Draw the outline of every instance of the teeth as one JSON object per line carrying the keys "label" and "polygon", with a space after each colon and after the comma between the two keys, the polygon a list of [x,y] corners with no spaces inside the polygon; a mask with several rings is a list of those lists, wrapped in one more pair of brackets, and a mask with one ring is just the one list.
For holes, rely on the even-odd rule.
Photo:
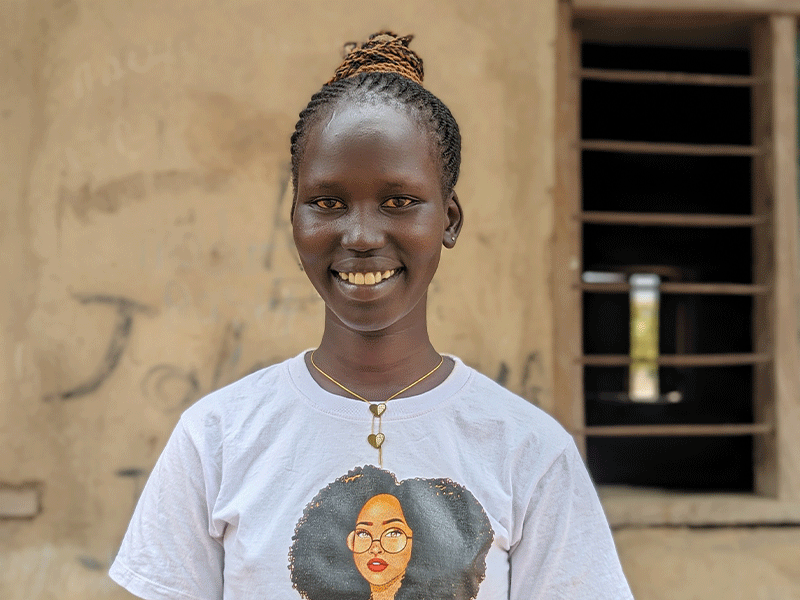
{"label": "teeth", "polygon": [[349,273],[339,272],[339,277],[344,281],[357,285],[374,285],[392,276],[395,272],[395,270],[388,270],[383,272],[355,273]]}

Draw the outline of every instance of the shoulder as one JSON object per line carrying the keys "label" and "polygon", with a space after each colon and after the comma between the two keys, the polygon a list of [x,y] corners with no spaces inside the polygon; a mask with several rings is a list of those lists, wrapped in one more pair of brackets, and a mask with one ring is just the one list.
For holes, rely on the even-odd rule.
{"label": "shoulder", "polygon": [[572,437],[557,421],[541,409],[471,368],[465,367],[469,372],[466,382],[448,405],[450,437],[457,448],[460,456],[469,458],[465,467],[472,490],[485,506],[503,505],[505,495],[521,502],[532,495],[533,489],[552,468],[570,454],[570,449],[574,444]]}
{"label": "shoulder", "polygon": [[235,431],[240,433],[246,431],[248,426],[259,426],[270,419],[272,413],[280,414],[285,404],[292,404],[295,393],[288,374],[289,366],[298,357],[293,357],[281,362],[256,371],[201,398],[182,413],[179,424],[191,438],[219,438],[220,443],[227,432]]}
{"label": "shoulder", "polygon": [[469,377],[466,384],[462,389],[457,405],[461,412],[472,412],[487,425],[502,428],[505,433],[519,439],[530,439],[557,449],[560,454],[571,440],[570,434],[551,416],[537,406],[514,393],[472,368],[464,365],[469,372]]}

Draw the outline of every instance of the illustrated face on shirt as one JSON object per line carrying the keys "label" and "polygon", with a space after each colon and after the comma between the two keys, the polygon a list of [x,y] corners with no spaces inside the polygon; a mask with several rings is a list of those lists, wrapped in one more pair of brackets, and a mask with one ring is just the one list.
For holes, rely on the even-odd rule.
{"label": "illustrated face on shirt", "polygon": [[493,532],[485,511],[471,492],[456,482],[443,478],[398,480],[394,474],[371,465],[356,467],[321,490],[306,506],[296,528],[289,554],[289,565],[293,585],[303,600],[328,600],[335,597],[357,600],[395,600],[398,593],[410,598],[435,598],[443,600],[475,600],[486,571],[486,557],[493,540]]}
{"label": "illustrated face on shirt", "polygon": [[372,497],[364,505],[358,515],[354,530],[348,535],[347,542],[348,547],[353,553],[353,559],[359,572],[371,586],[380,586],[393,582],[404,575],[411,556],[413,540],[413,532],[407,523],[400,503],[393,495],[381,494]]}

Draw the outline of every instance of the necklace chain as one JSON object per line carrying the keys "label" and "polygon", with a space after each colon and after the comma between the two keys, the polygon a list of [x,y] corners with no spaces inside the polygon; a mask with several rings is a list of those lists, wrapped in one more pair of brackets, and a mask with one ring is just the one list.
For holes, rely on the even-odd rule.
{"label": "necklace chain", "polygon": [[[386,409],[386,402],[395,398],[423,381],[432,375],[443,365],[444,357],[440,355],[440,361],[433,369],[412,383],[401,389],[382,401],[378,402],[374,402],[367,399],[348,388],[324,371],[315,363],[314,358],[315,350],[311,352],[310,361],[313,367],[322,375],[331,382],[354,397],[368,404],[372,417],[372,432],[368,437],[368,443],[378,450],[379,456],[379,464],[382,468],[382,445],[385,440],[385,436],[382,432],[382,416]],[[378,431],[376,435],[374,425],[376,417],[378,421]]]}
{"label": "necklace chain", "polygon": [[[314,361],[314,354],[316,350],[311,353],[310,359],[311,363],[317,371],[330,381],[343,390],[347,392],[356,398],[365,402],[371,405],[373,402],[356,393],[345,386],[320,368]],[[440,361],[433,369],[415,381],[388,397],[383,402],[391,400],[420,383],[436,372],[440,368],[443,363],[444,357],[440,355]]]}

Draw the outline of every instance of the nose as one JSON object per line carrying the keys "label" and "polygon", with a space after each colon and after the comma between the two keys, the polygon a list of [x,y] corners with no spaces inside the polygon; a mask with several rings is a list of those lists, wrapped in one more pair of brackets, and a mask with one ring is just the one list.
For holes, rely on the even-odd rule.
{"label": "nose", "polygon": [[383,549],[380,543],[380,539],[374,539],[371,545],[370,544],[369,552],[373,554],[373,555],[377,555],[383,552]]}
{"label": "nose", "polygon": [[381,216],[372,206],[355,204],[348,211],[348,218],[340,220],[344,228],[341,237],[341,244],[346,249],[358,252],[366,252],[380,248],[385,244],[385,238]]}

